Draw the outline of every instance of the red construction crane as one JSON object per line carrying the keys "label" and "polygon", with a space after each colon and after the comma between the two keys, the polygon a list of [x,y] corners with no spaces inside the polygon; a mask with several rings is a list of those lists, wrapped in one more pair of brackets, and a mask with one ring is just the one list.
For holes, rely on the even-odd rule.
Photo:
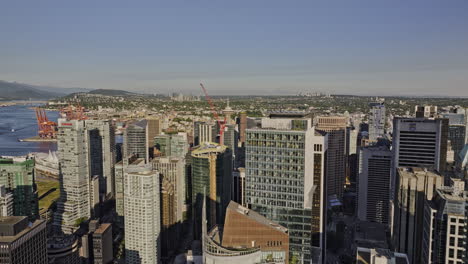
{"label": "red construction crane", "polygon": [[61,110],[61,114],[66,117],[67,120],[84,120],[88,118],[86,117],[88,116],[84,115],[84,107],[80,106],[80,103],[73,107],[72,105],[69,105]]}
{"label": "red construction crane", "polygon": [[38,124],[38,134],[40,138],[46,138],[51,139],[56,138],[57,127],[57,123],[52,121],[48,120],[45,110],[37,107],[35,110],[37,120]]}
{"label": "red construction crane", "polygon": [[208,94],[207,91],[202,83],[200,83],[200,85],[205,95],[205,97],[209,104],[212,112],[217,122],[219,129],[219,136],[220,136],[219,140],[219,144],[224,145],[224,138],[223,136],[225,128],[226,120],[225,118],[223,122],[221,119],[220,119],[215,107],[215,106]]}

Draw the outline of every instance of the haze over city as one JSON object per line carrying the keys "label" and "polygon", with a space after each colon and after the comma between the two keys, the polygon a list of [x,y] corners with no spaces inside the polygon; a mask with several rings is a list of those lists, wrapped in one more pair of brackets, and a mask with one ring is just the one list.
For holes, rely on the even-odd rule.
{"label": "haze over city", "polygon": [[4,1],[0,8],[0,31],[2,35],[0,46],[0,80],[48,86],[119,89],[135,92],[166,94],[172,92],[200,94],[198,84],[201,80],[208,84],[213,95],[279,95],[296,94],[302,91],[320,91],[325,93],[367,95],[468,96],[468,1],[228,1],[173,1],[169,2],[149,1],[47,1]]}

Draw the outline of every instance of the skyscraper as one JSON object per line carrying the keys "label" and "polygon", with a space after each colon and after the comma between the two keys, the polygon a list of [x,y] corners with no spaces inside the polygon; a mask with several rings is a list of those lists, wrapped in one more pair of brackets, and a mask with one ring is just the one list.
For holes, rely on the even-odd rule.
{"label": "skyscraper", "polygon": [[433,171],[421,168],[414,167],[412,168],[398,168],[397,173],[397,191],[394,202],[394,217],[392,227],[392,238],[396,251],[406,253],[411,263],[419,263],[421,257],[421,251],[424,215],[424,207],[427,200],[432,200],[435,194],[437,189],[443,186],[443,177]]}
{"label": "skyscraper", "polygon": [[310,118],[262,118],[262,128],[246,129],[246,165],[245,188],[246,202],[253,210],[289,229],[290,243],[290,253],[307,263],[321,263],[325,258],[325,227],[326,221],[325,176],[325,157],[327,149],[327,137],[312,128]]}
{"label": "skyscraper", "polygon": [[336,195],[338,199],[342,199],[344,189],[346,174],[346,148],[347,144],[346,140],[347,122],[347,118],[339,116],[325,116],[321,117],[318,117],[316,129],[320,131],[328,133],[328,144],[326,164],[326,181],[327,191],[326,193],[328,197]]}
{"label": "skyscraper", "polygon": [[100,179],[99,181],[100,185],[100,193],[104,194],[107,197],[114,197],[114,166],[116,158],[115,137],[115,129],[111,120],[86,120],[85,123],[86,128],[89,132],[89,149],[91,172],[91,176],[99,175]]}
{"label": "skyscraper", "polygon": [[430,201],[426,201],[425,210],[423,232],[422,256],[421,263],[433,264],[438,263],[466,263],[467,256],[468,238],[467,234],[468,224],[468,194],[465,190],[463,181],[458,179],[453,179],[452,187],[444,186],[437,189],[435,197]]}
{"label": "skyscraper", "polygon": [[47,255],[46,220],[36,220],[30,223],[27,217],[23,216],[9,216],[7,217],[0,217],[0,263],[25,264],[48,264]]}
{"label": "skyscraper", "polygon": [[113,125],[107,120],[73,120],[59,119],[57,141],[58,139],[58,156],[60,167],[60,197],[57,203],[57,210],[54,216],[54,225],[66,234],[70,234],[78,228],[80,222],[99,215],[100,209],[101,196],[112,197],[114,192],[114,173],[115,151],[114,146],[115,142]]}
{"label": "skyscraper", "polygon": [[375,146],[371,147],[364,147],[360,149],[359,162],[360,162],[359,171],[359,175],[357,185],[358,190],[357,215],[360,220],[365,221],[377,222],[388,225],[390,222],[389,216],[390,212],[390,201],[392,162],[392,153],[387,147],[381,146]]}
{"label": "skyscraper", "polygon": [[210,228],[217,224],[222,224],[224,220],[225,212],[231,197],[232,167],[232,153],[230,149],[225,146],[214,143],[203,142],[200,146],[192,150],[191,156],[192,160],[192,204],[195,229],[195,237],[200,238],[202,225],[201,220],[204,194],[208,197],[207,202],[208,227]]}
{"label": "skyscraper", "polygon": [[154,142],[155,147],[159,150],[161,156],[168,157],[174,156],[175,157],[185,157],[188,151],[189,146],[187,139],[186,134],[163,134],[155,137]]}
{"label": "skyscraper", "polygon": [[232,195],[231,199],[236,202],[243,206],[246,206],[245,195],[245,168],[237,168],[237,170],[233,172],[233,180],[232,191]]}
{"label": "skyscraper", "polygon": [[112,226],[110,223],[101,223],[97,220],[90,220],[88,227],[88,233],[83,235],[81,238],[81,258],[85,260],[85,263],[104,264],[108,264],[112,263],[113,257],[113,249]]}
{"label": "skyscraper", "polygon": [[57,203],[57,210],[54,216],[54,225],[66,234],[72,234],[78,227],[78,222],[91,218],[91,208],[90,181],[91,179],[89,166],[87,133],[85,127],[85,121],[81,120],[71,120],[59,119],[57,140],[58,142],[58,155],[60,166],[60,197]]}
{"label": "skyscraper", "polygon": [[[448,119],[405,118],[395,117],[393,121],[393,133],[392,148],[394,161],[393,165],[395,169],[401,167],[419,167],[423,168],[434,169],[439,172],[445,171],[446,167],[447,144],[448,124]],[[395,177],[396,171],[392,171],[392,177]],[[394,186],[394,179],[392,179],[392,186]]]}
{"label": "skyscraper", "polygon": [[154,146],[154,138],[162,133],[162,127],[161,120],[157,117],[153,116],[149,116],[146,118],[147,122],[147,143],[149,147],[150,148]]}
{"label": "skyscraper", "polygon": [[124,130],[123,145],[123,157],[124,165],[127,165],[128,158],[133,155],[135,155],[139,158],[143,158],[147,164],[149,161],[149,148],[147,138],[147,120],[142,120],[137,122],[129,124]]}
{"label": "skyscraper", "polygon": [[116,214],[117,217],[116,222],[120,228],[124,228],[124,175],[127,168],[131,168],[136,166],[138,168],[145,163],[145,159],[137,159],[136,156],[132,156],[125,162],[128,165],[125,165],[123,160],[115,164],[115,192]]}
{"label": "skyscraper", "polygon": [[153,170],[150,164],[147,165],[135,166],[126,170],[124,176],[124,204],[125,226],[125,258],[127,264],[154,263],[159,263],[160,255],[160,230],[161,226],[160,213],[160,188],[159,173]]}
{"label": "skyscraper", "polygon": [[10,159],[0,158],[0,185],[2,185],[13,194],[13,214],[16,216],[28,216],[31,221],[38,218],[38,200],[34,174],[34,160],[30,159]]}
{"label": "skyscraper", "polygon": [[444,118],[446,118],[449,120],[448,127],[448,140],[454,152],[455,159],[457,159],[465,144],[466,130],[467,129],[465,121],[465,115],[463,114],[448,113],[440,115]]}
{"label": "skyscraper", "polygon": [[243,111],[239,113],[239,140],[242,146],[244,145],[245,141],[245,135],[247,127],[247,112]]}
{"label": "skyscraper", "polygon": [[380,138],[384,137],[385,133],[385,107],[384,103],[378,102],[380,103],[371,103],[369,104],[370,108],[369,117],[369,140],[372,141],[377,141],[378,138]]}
{"label": "skyscraper", "polygon": [[225,126],[225,130],[223,134],[224,139],[223,140],[223,144],[229,148],[231,149],[233,162],[235,161],[237,152],[238,137],[238,133],[235,128],[236,126],[232,124],[229,124]]}
{"label": "skyscraper", "polygon": [[153,159],[152,164],[154,170],[158,171],[162,180],[166,179],[173,185],[174,199],[174,206],[175,222],[182,222],[183,218],[183,215],[186,211],[185,199],[186,197],[186,184],[185,177],[186,173],[185,166],[186,166],[184,157],[160,157]]}

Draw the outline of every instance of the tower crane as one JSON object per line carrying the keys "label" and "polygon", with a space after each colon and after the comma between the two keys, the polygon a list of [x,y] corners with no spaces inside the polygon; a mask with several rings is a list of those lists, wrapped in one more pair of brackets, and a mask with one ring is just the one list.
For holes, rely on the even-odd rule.
{"label": "tower crane", "polygon": [[219,141],[220,145],[224,145],[224,133],[225,129],[226,119],[222,120],[220,118],[216,110],[215,106],[203,84],[201,82],[200,85],[205,95],[205,97],[210,106],[212,112],[217,122],[219,129],[219,137],[220,135]]}

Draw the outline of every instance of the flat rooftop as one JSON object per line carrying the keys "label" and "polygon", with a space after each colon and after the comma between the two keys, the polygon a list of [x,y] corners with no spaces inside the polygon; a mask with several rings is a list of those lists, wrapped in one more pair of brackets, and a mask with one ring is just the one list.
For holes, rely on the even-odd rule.
{"label": "flat rooftop", "polygon": [[237,203],[233,201],[232,200],[229,204],[227,209],[229,209],[237,212],[250,218],[251,219],[256,221],[262,224],[276,229],[281,232],[286,233],[288,232],[288,229],[282,226],[277,223],[272,221],[256,212],[245,207],[244,207]]}
{"label": "flat rooftop", "polygon": [[214,152],[216,153],[220,153],[224,152],[227,148],[226,146],[218,144],[219,143],[209,142],[203,142],[202,144],[196,147],[192,150],[192,155],[201,155]]}

